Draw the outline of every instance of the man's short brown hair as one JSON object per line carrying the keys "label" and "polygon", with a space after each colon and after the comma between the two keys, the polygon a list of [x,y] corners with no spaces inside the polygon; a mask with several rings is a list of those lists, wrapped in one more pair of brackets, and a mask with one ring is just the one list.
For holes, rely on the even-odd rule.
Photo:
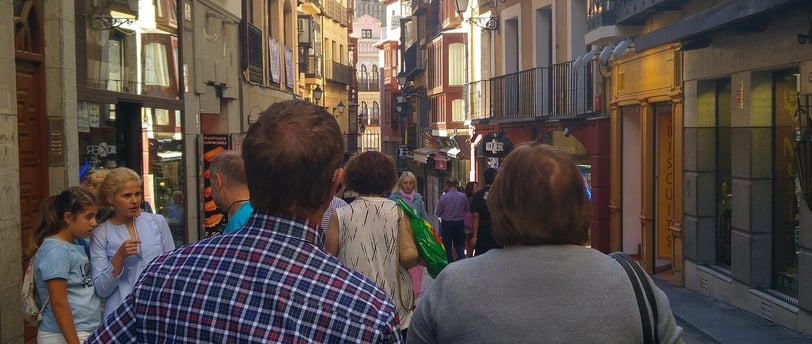
{"label": "man's short brown hair", "polygon": [[585,191],[585,184],[577,167],[569,156],[549,145],[537,143],[526,143],[517,146],[505,159],[488,194],[488,207],[492,218],[493,236],[496,241],[504,246],[517,245],[567,244],[581,245],[586,242],[591,218],[591,207]]}
{"label": "man's short brown hair", "polygon": [[347,164],[346,171],[345,182],[348,188],[363,195],[381,195],[391,192],[397,181],[397,174],[395,168],[394,160],[387,155],[376,151],[367,151],[351,158]]}
{"label": "man's short brown hair", "polygon": [[343,156],[343,139],[336,119],[322,108],[310,103],[298,100],[290,100],[274,104],[262,113],[256,123],[251,125],[242,144],[242,149],[246,178],[252,205],[259,212],[270,214],[287,213],[293,209],[300,216],[306,216],[320,209],[325,201],[335,175]]}

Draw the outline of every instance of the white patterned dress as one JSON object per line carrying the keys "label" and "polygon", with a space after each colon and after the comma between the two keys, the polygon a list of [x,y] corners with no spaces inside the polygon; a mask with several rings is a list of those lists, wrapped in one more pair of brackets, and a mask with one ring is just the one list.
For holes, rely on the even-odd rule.
{"label": "white patterned dress", "polygon": [[395,202],[382,197],[359,197],[347,206],[336,209],[336,214],[339,225],[339,248],[338,257],[343,263],[368,277],[384,290],[397,306],[401,330],[408,328],[412,315],[415,303],[413,294],[411,278],[408,270],[399,263],[397,238],[398,234],[398,220],[400,215],[399,208]]}

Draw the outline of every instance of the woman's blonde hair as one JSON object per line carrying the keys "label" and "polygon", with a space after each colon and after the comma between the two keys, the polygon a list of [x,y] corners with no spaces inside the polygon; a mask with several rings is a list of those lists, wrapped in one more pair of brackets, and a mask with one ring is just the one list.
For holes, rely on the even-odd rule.
{"label": "woman's blonde hair", "polygon": [[407,180],[411,180],[415,182],[415,190],[417,187],[417,179],[415,175],[410,171],[403,171],[398,179],[394,189],[393,192],[394,193],[400,192],[403,181]]}
{"label": "woman's blonde hair", "polygon": [[99,201],[103,206],[113,206],[109,201],[109,197],[113,196],[121,190],[127,182],[131,182],[133,181],[138,182],[140,186],[142,181],[138,173],[131,169],[124,167],[120,167],[111,170],[107,173],[103,180],[96,189]]}
{"label": "woman's blonde hair", "polygon": [[98,191],[105,178],[111,170],[107,169],[100,169],[92,172],[88,177],[86,181],[89,185],[93,187],[94,192],[98,194]]}

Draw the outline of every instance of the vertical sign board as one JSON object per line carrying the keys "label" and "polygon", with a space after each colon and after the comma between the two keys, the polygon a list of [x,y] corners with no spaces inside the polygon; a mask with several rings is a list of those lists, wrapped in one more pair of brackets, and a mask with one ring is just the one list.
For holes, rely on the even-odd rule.
{"label": "vertical sign board", "polygon": [[286,79],[286,84],[287,88],[292,89],[294,85],[293,83],[294,81],[293,58],[293,50],[286,46],[285,48],[285,57]]}
{"label": "vertical sign board", "polygon": [[672,259],[673,251],[673,240],[670,229],[670,223],[674,217],[674,154],[673,143],[674,139],[672,121],[672,117],[670,112],[661,112],[656,114],[657,138],[657,186],[656,184],[657,199],[655,220],[656,240],[656,257],[659,259]]}
{"label": "vertical sign board", "polygon": [[227,214],[216,206],[211,193],[210,169],[210,165],[216,155],[228,149],[229,149],[229,135],[202,135],[203,155],[203,198],[204,222],[204,237],[211,237],[221,234],[227,223]]}

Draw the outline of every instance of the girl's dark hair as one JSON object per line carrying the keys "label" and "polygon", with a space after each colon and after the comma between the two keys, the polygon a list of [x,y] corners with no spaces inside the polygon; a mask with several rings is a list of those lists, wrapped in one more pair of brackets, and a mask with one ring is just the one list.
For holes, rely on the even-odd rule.
{"label": "girl's dark hair", "polygon": [[466,196],[469,197],[473,196],[474,192],[474,188],[476,187],[477,183],[478,182],[471,181],[467,183],[464,190]]}
{"label": "girl's dark hair", "polygon": [[93,206],[98,206],[97,198],[87,189],[77,186],[72,186],[58,194],[49,196],[44,203],[41,209],[41,220],[33,232],[31,241],[30,254],[33,255],[42,243],[46,237],[57,233],[65,227],[64,213],[78,214]]}

